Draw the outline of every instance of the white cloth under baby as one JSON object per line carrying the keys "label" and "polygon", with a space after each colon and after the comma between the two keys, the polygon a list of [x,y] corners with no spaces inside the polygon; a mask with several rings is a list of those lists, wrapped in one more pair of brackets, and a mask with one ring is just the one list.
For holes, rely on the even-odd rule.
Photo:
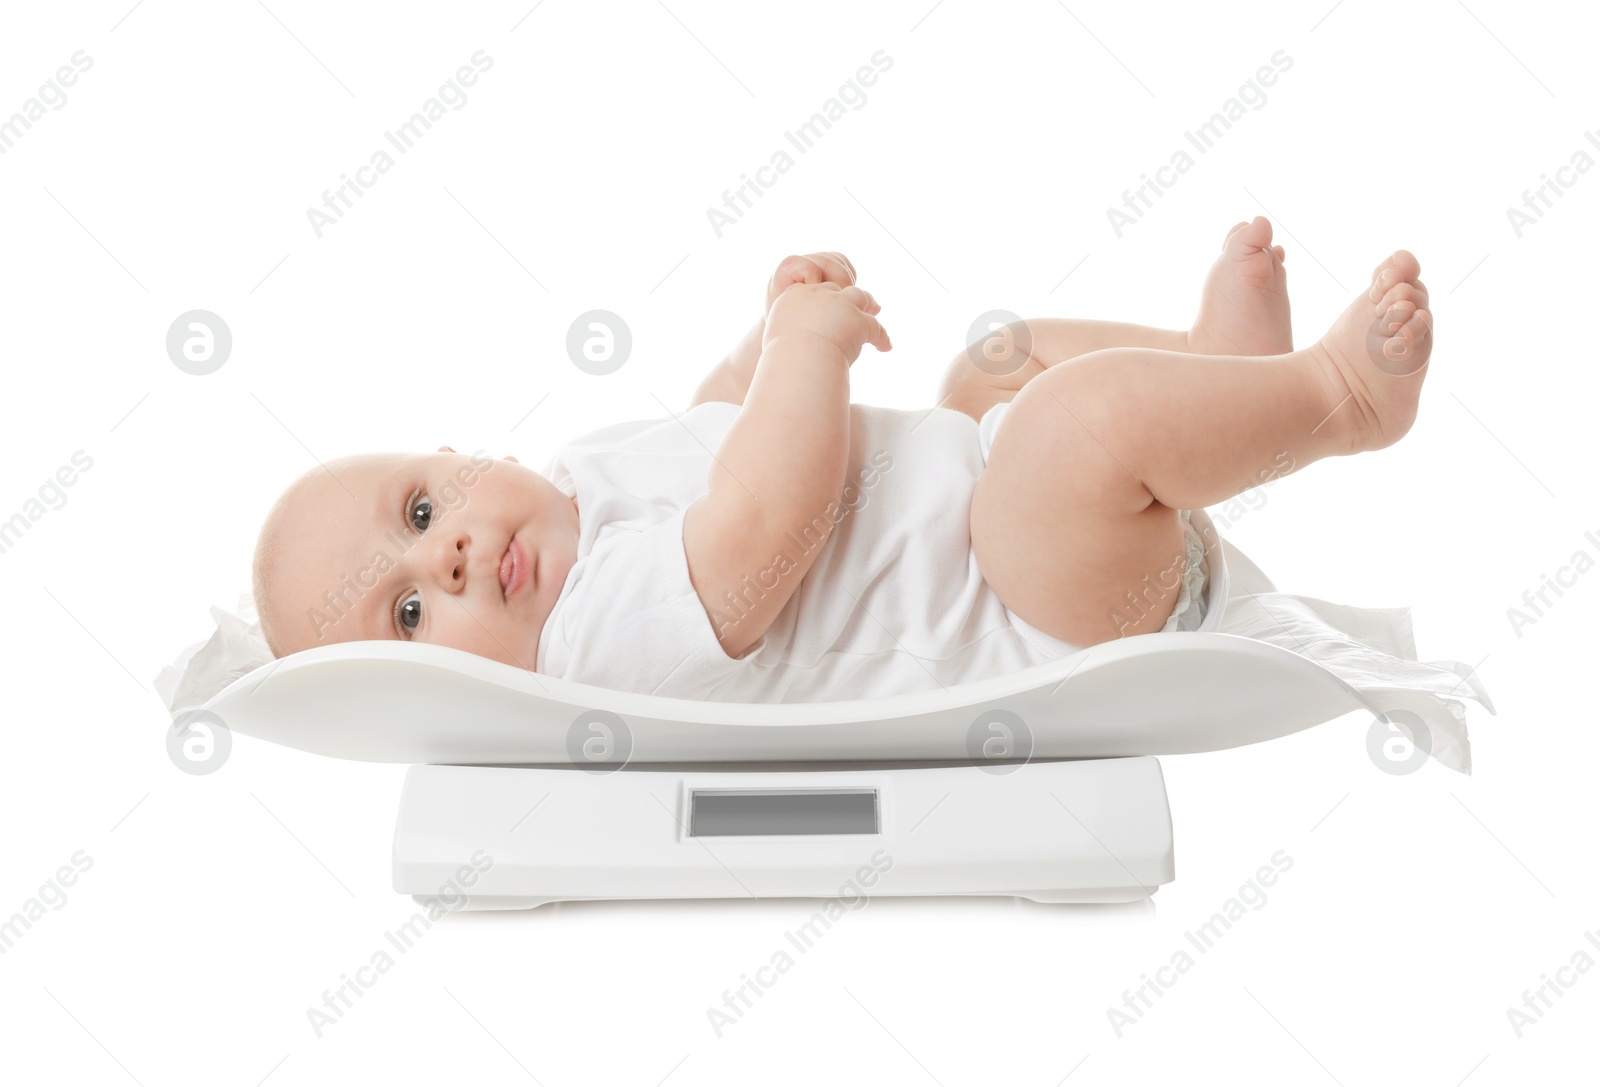
{"label": "white cloth under baby", "polygon": [[[1044,634],[1015,617],[983,579],[971,547],[967,511],[995,429],[949,409],[902,410],[851,404],[850,453],[841,503],[816,513],[836,526],[823,543],[805,533],[803,520],[777,547],[791,561],[819,546],[820,554],[760,642],[740,660],[727,657],[689,577],[681,533],[685,509],[708,490],[712,456],[740,411],[737,405],[710,401],[674,418],[616,423],[559,449],[544,474],[578,502],[578,555],[541,635],[535,670],[590,685],[699,700],[788,702],[882,697],[955,685],[1058,659],[1081,648]],[[1216,629],[1203,613],[1204,566],[1190,563],[1165,630]],[[781,584],[789,561],[778,561],[748,574],[753,586]],[[1186,521],[1191,560],[1204,558],[1200,539]],[[724,613],[730,620],[741,614],[731,603]]]}

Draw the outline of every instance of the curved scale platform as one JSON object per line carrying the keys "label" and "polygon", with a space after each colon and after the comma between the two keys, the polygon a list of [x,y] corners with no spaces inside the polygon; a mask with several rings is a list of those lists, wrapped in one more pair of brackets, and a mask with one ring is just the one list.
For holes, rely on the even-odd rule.
{"label": "curved scale platform", "polygon": [[971,737],[986,716],[1002,710],[1022,721],[1019,758],[1092,758],[1189,753],[1230,748],[1287,735],[1368,706],[1358,691],[1315,662],[1277,645],[1225,633],[1171,632],[1118,639],[1036,667],[945,689],[870,700],[777,704],[690,701],[609,690],[548,677],[446,647],[389,641],[343,643],[297,653],[242,677],[204,705],[232,731],[316,753],[345,759],[408,763],[560,766],[586,762],[571,737],[590,737],[594,721],[624,722],[626,748],[608,757],[639,764],[829,761],[972,761]]}

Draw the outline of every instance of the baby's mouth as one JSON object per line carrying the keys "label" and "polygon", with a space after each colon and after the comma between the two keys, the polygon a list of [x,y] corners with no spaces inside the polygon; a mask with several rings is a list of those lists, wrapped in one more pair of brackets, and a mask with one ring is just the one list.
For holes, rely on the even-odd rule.
{"label": "baby's mouth", "polygon": [[513,536],[509,542],[500,562],[499,579],[504,599],[509,599],[528,579],[530,572],[526,556]]}

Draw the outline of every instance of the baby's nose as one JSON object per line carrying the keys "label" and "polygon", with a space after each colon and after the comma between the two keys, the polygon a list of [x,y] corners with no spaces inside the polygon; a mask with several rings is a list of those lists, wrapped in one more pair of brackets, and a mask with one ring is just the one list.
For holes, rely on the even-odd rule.
{"label": "baby's nose", "polygon": [[471,538],[464,532],[443,531],[434,542],[436,550],[432,563],[438,583],[447,591],[458,592],[465,588],[467,577],[467,563]]}

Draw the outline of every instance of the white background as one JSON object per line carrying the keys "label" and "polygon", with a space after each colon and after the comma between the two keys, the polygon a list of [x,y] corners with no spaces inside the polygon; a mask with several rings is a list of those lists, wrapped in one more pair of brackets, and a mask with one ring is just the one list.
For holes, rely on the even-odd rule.
{"label": "white background", "polygon": [[[0,781],[0,918],[24,906],[79,849],[93,865],[0,959],[0,1067],[8,1079],[157,1084],[398,1082],[1103,1084],[1129,1082],[1503,1084],[1592,1079],[1600,971],[1562,973],[1572,988],[1518,1038],[1506,1011],[1600,937],[1593,651],[1600,573],[1588,573],[1520,636],[1506,612],[1600,535],[1592,456],[1594,247],[1600,173],[1586,173],[1519,239],[1505,212],[1586,144],[1595,98],[1594,27],[1574,25],[1575,6],[1507,2],[1173,5],[1077,2],[718,5],[706,2],[381,4],[119,2],[7,6],[0,20],[0,117],[19,107],[79,49],[94,59],[67,97],[0,157],[0,301],[7,389],[0,520],[18,511],[78,449],[94,464],[0,561],[9,740]],[[1255,748],[1163,759],[1176,824],[1178,880],[1139,908],[1049,908],[1003,900],[878,900],[842,921],[719,1038],[705,1014],[775,953],[814,901],[579,905],[446,920],[318,1038],[305,1015],[415,910],[389,887],[390,832],[403,767],[333,761],[239,737],[225,767],[199,778],[173,768],[152,677],[245,588],[259,518],[285,483],[318,459],[372,449],[481,449],[541,467],[561,442],[609,422],[681,411],[701,377],[759,314],[766,277],[784,253],[838,248],[853,257],[897,346],[854,367],[856,400],[924,407],[975,316],[990,309],[1187,327],[1225,230],[1261,213],[1287,248],[1297,346],[1312,342],[1393,248],[1419,254],[1438,324],[1419,423],[1396,448],[1318,464],[1268,488],[1266,505],[1223,529],[1286,590],[1367,607],[1412,607],[1421,657],[1477,665],[1499,715],[1470,706],[1474,772],[1384,773],[1368,759],[1360,714]],[[881,49],[894,61],[866,97],[719,239],[705,213]],[[480,48],[494,67],[319,240],[305,215]],[[1281,49],[1294,65],[1120,240],[1105,214]],[[1294,862],[1267,896],[1120,1038],[1106,1016],[1280,849]],[[625,316],[634,355],[611,377],[581,374],[564,355],[567,324],[592,307]],[[167,326],[195,307],[221,314],[235,337],[232,357],[210,377],[181,373],[164,353]]]}

